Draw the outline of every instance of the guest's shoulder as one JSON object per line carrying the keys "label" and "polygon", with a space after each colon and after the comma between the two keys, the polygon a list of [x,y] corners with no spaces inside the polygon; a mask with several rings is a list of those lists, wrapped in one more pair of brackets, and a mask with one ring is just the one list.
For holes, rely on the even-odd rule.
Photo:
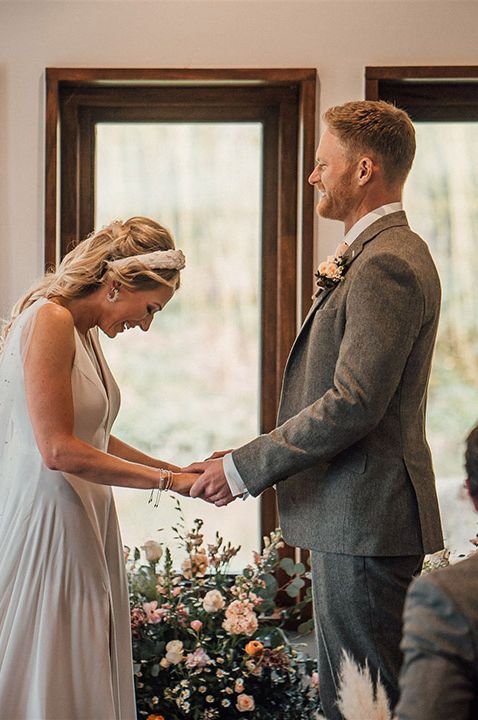
{"label": "guest's shoulder", "polygon": [[411,602],[417,600],[421,602],[425,597],[441,597],[451,602],[467,615],[471,613],[478,617],[478,605],[476,601],[478,593],[478,551],[468,558],[440,569],[421,576],[412,583],[409,590],[409,597]]}

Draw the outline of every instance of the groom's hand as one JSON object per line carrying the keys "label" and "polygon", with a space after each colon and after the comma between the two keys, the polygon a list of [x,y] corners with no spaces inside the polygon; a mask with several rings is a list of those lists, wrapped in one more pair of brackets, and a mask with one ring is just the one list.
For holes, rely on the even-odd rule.
{"label": "groom's hand", "polygon": [[190,497],[198,497],[219,507],[227,505],[235,499],[230,490],[223,468],[223,461],[221,457],[198,463],[194,463],[186,469],[189,472],[198,472],[202,473],[190,489]]}

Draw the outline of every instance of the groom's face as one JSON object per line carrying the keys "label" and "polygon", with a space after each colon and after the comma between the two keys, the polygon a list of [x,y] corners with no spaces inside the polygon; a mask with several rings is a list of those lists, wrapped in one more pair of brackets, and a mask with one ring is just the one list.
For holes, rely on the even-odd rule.
{"label": "groom's face", "polygon": [[356,184],[354,181],[356,173],[356,164],[349,156],[346,149],[335,134],[326,129],[321,137],[317,151],[316,160],[316,166],[309,177],[309,183],[316,187],[319,195],[319,200],[316,208],[319,215],[326,218],[345,221],[355,205]]}

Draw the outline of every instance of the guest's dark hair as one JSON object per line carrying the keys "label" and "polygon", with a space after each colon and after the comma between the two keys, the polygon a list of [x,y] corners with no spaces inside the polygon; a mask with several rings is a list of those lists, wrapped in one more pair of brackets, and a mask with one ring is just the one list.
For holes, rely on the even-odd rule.
{"label": "guest's dark hair", "polygon": [[469,483],[469,487],[470,495],[474,498],[478,498],[478,425],[469,434],[466,441],[465,462],[465,467]]}

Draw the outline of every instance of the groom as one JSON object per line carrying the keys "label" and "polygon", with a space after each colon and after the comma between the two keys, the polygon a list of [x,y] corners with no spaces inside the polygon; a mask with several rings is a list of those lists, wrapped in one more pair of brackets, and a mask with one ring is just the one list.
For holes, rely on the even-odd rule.
{"label": "groom", "polygon": [[289,544],[311,549],[321,696],[325,715],[331,720],[341,718],[336,706],[336,683],[343,647],[360,663],[367,661],[374,676],[379,672],[394,705],[398,698],[397,678],[401,662],[399,646],[403,605],[409,582],[421,568],[424,554],[442,548],[442,538],[430,451],[425,438],[426,396],[439,313],[440,285],[427,245],[409,228],[401,203],[402,190],[415,154],[415,133],[408,114],[384,102],[359,101],[328,109],[324,117],[326,128],[319,142],[316,166],[308,181],[319,190],[318,214],[344,223],[345,236],[334,262],[320,265],[319,290],[291,351],[284,374],[277,428],[228,454],[190,467],[202,472],[189,494],[223,506],[245,490],[254,496],[276,484],[283,535]]}

